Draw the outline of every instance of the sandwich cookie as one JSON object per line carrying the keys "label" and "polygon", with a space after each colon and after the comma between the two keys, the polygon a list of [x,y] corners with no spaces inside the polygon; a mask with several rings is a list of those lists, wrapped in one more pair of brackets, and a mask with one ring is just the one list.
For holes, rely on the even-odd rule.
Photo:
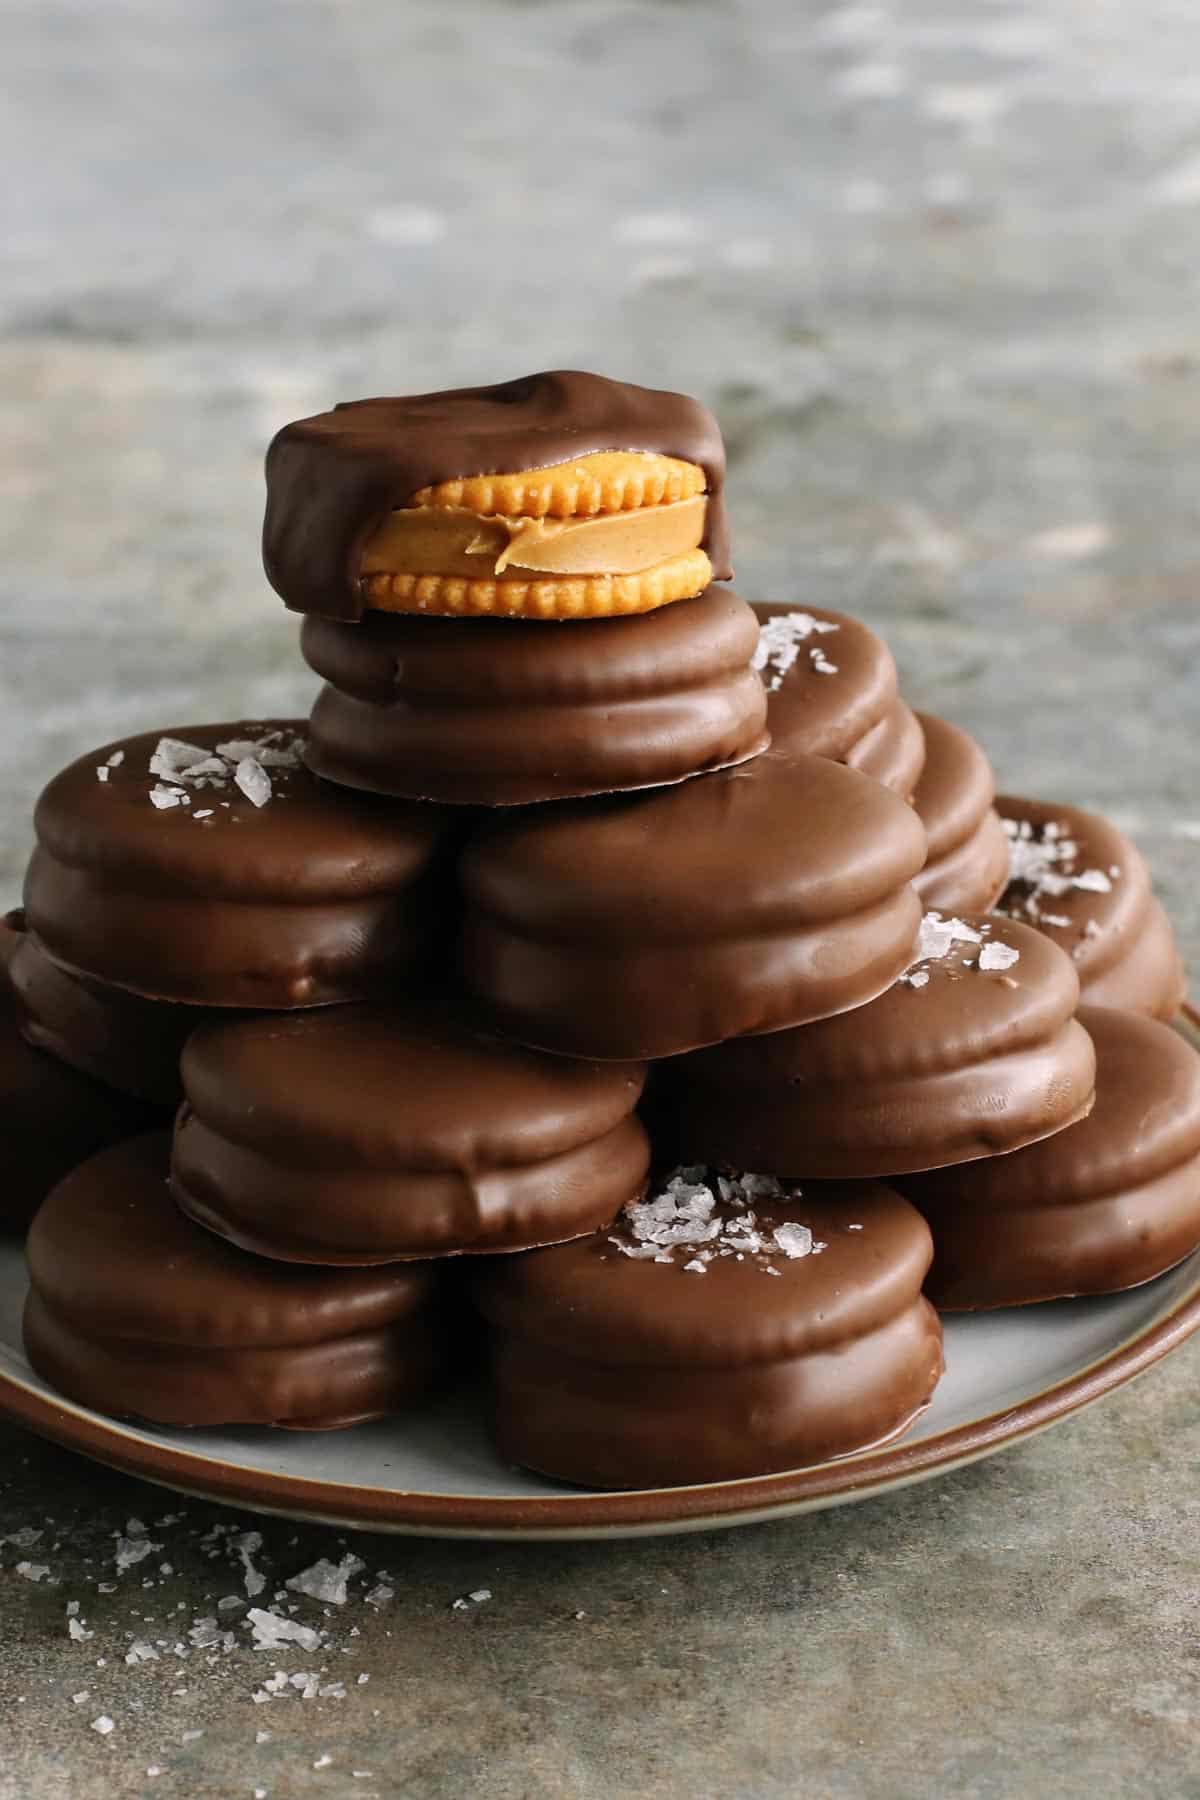
{"label": "sandwich cookie", "polygon": [[166,1182],[169,1136],[154,1132],[101,1153],[65,1178],[39,1213],[26,1245],[31,1285],[23,1323],[26,1350],[34,1370],[69,1398],[108,1414],[183,1426],[280,1425],[296,1429],[341,1427],[401,1410],[425,1395],[449,1369],[451,1339],[438,1274],[424,1264],[377,1270],[299,1269],[250,1257],[187,1221],[172,1204]]}
{"label": "sandwich cookie", "polygon": [[1088,1113],[1094,1098],[1095,1056],[1086,1031],[1074,1019],[1079,986],[1071,960],[1036,932],[1007,920],[945,919],[931,912],[922,924],[918,959],[904,977],[876,999],[853,1012],[796,1029],[728,1043],[667,1064],[655,1074],[653,1135],[658,1155],[728,1166],[766,1168],[801,1177],[850,1178],[891,1175],[998,1155],[1063,1129]]}
{"label": "sandwich cookie", "polygon": [[1035,926],[1070,954],[1078,971],[1084,1000],[1092,1004],[1125,1008],[1163,1019],[1173,1016],[1186,994],[1186,977],[1171,923],[1152,890],[1148,867],[1133,843],[1100,816],[1073,806],[1002,796],[997,803],[1009,839],[1009,879],[996,910]]}
{"label": "sandwich cookie", "polygon": [[327,681],[312,714],[305,760],[318,775],[350,787],[440,802],[507,805],[661,785],[756,756],[766,745],[766,696],[751,663],[759,637],[753,611],[733,593],[712,587],[700,596],[634,618],[582,620],[556,630],[524,620],[453,620],[368,613],[359,625],[306,617],[300,642],[308,663]]}
{"label": "sandwich cookie", "polygon": [[768,692],[768,722],[775,748],[784,752],[820,755],[858,769],[910,800],[925,761],[924,738],[915,713],[899,698],[895,665],[886,643],[864,624],[844,614],[820,609],[795,610],[779,605],[755,608],[762,626],[755,661]]}
{"label": "sandwich cookie", "polygon": [[1200,1244],[1200,1055],[1169,1026],[1128,1012],[1087,1005],[1078,1016],[1096,1045],[1098,1094],[1092,1114],[1066,1131],[1006,1157],[913,1178],[903,1189],[928,1220],[935,1240],[935,1259],[926,1290],[935,1304],[946,1309],[999,1307],[1083,1294],[1107,1293],[1138,1285],[1174,1266]]}
{"label": "sandwich cookie", "polygon": [[552,371],[492,386],[405,397],[361,400],[283,427],[268,449],[264,560],[268,579],[291,609],[338,619],[356,620],[367,609],[562,620],[644,612],[692,596],[731,574],[723,499],[725,454],[714,416],[688,396],[638,387],[582,372]]}
{"label": "sandwich cookie", "polygon": [[695,1168],[677,1171],[649,1201],[628,1207],[614,1228],[560,1247],[481,1265],[474,1274],[473,1297],[491,1326],[495,1433],[502,1458],[552,1477],[590,1487],[629,1489],[744,1478],[811,1464],[887,1440],[905,1430],[928,1403],[942,1371],[942,1337],[936,1314],[920,1292],[932,1255],[928,1230],[915,1208],[876,1182],[815,1186],[788,1193],[770,1176],[717,1177]]}
{"label": "sandwich cookie", "polygon": [[995,782],[990,762],[972,737],[948,721],[923,713],[918,715],[926,748],[926,761],[914,795],[914,805],[925,827],[929,846],[927,863],[914,882],[927,907],[947,912],[984,912],[990,909],[1005,887],[1008,871],[1008,839],[994,806]]}
{"label": "sandwich cookie", "polygon": [[639,797],[539,809],[483,825],[468,843],[460,865],[464,910],[460,968],[485,1020],[505,1035],[564,1055],[601,1058],[660,1057],[746,1033],[768,1032],[861,1005],[886,988],[912,959],[921,906],[909,883],[924,859],[924,832],[910,807],[875,781],[823,758],[769,753],[740,767]]}
{"label": "sandwich cookie", "polygon": [[98,1151],[162,1122],[166,1115],[68,1067],[22,1040],[18,1006],[10,984],[12,963],[23,941],[13,922],[19,914],[0,919],[0,1137],[3,1143],[0,1186],[0,1232],[23,1231],[53,1186],[75,1166]]}
{"label": "sandwich cookie", "polygon": [[633,1112],[645,1078],[642,1067],[565,1061],[477,1035],[443,1012],[349,1007],[208,1026],[190,1038],[182,1059],[186,1101],[177,1121],[170,1179],[177,1201],[195,1220],[246,1249],[287,1261],[347,1265],[518,1249],[565,1240],[603,1225],[643,1189],[649,1163],[647,1134]]}
{"label": "sandwich cookie", "polygon": [[171,735],[145,734],[85,755],[49,782],[34,813],[37,844],[26,875],[25,910],[29,930],[45,954],[75,972],[157,999],[204,1006],[286,1008],[359,998],[385,981],[400,983],[428,963],[447,912],[440,853],[448,838],[448,815],[436,809],[388,804],[320,782],[302,763],[298,722],[188,726]]}
{"label": "sandwich cookie", "polygon": [[222,1013],[215,1009],[157,1001],[74,972],[53,961],[25,930],[23,913],[12,913],[6,921],[18,934],[8,971],[22,1036],[30,1045],[124,1093],[158,1105],[175,1107],[183,1095],[179,1064],[183,1044],[195,1028]]}

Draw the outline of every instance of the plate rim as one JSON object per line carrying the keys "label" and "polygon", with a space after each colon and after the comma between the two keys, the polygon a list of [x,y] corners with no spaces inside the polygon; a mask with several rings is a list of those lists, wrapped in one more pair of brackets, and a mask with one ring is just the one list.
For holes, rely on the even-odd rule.
{"label": "plate rim", "polygon": [[512,1539],[628,1536],[723,1527],[868,1499],[876,1494],[949,1472],[1042,1431],[1142,1374],[1200,1330],[1200,1249],[1176,1269],[1193,1265],[1191,1280],[1169,1308],[1071,1375],[1017,1404],[921,1440],[904,1438],[879,1449],[802,1469],[720,1482],[622,1492],[570,1492],[519,1497],[446,1495],[380,1489],[229,1465],[203,1453],[132,1437],[126,1426],[66,1400],[44,1396],[7,1370],[0,1370],[0,1413],[58,1444],[121,1471],[219,1503],[287,1514],[347,1528],[431,1536]]}

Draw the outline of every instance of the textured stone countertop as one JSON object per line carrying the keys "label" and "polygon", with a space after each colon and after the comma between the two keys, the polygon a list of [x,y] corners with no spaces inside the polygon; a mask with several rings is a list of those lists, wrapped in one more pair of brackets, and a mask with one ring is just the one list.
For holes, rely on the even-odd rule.
{"label": "textured stone countertop", "polygon": [[[304,707],[313,685],[257,562],[261,452],[277,424],[343,396],[441,386],[574,363],[703,394],[728,435],[741,592],[858,611],[891,639],[911,698],[971,727],[1010,787],[1099,806],[1145,847],[1193,961],[1200,957],[1200,618],[1198,14],[1188,0],[902,0],[826,5],[813,0],[456,0],[15,0],[5,9],[1,320],[0,894],[16,894],[38,785],[67,756],[133,726]],[[0,1426],[0,1795],[5,1800],[232,1796],[688,1796],[1177,1796],[1200,1793],[1200,1342],[1137,1384],[1025,1447],[918,1489],[806,1520],[675,1540],[523,1547],[355,1538],[373,1582],[387,1568],[392,1602],[338,1609],[326,1683],[344,1679],[347,1697],[250,1699],[270,1670],[306,1659],[206,1648],[186,1634],[242,1583],[240,1558],[210,1527],[260,1531],[267,1586],[343,1547],[336,1533],[175,1499]],[[132,1515],[164,1548],[117,1576],[114,1537]],[[190,1654],[126,1666],[131,1634],[187,1642]],[[76,1598],[93,1639],[68,1639],[64,1604]],[[484,1586],[491,1600],[454,1611],[454,1598]]]}

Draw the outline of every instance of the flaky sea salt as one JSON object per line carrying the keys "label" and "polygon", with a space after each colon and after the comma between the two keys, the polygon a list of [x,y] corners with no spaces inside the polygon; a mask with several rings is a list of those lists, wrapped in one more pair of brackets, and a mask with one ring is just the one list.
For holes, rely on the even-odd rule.
{"label": "flaky sea salt", "polygon": [[117,1572],[121,1573],[143,1561],[152,1554],[162,1550],[162,1543],[153,1541],[146,1535],[146,1529],[140,1520],[130,1518],[127,1522],[125,1535],[117,1535],[114,1561]]}
{"label": "flaky sea salt", "polygon": [[273,1649],[293,1643],[308,1651],[320,1647],[320,1633],[295,1621],[282,1617],[270,1610],[251,1608],[248,1612],[246,1622],[252,1627],[254,1648]]}
{"label": "flaky sea salt", "polygon": [[786,1223],[773,1229],[772,1238],[776,1246],[790,1259],[795,1259],[810,1255],[813,1249],[813,1236],[811,1230],[804,1226],[792,1223]]}
{"label": "flaky sea salt", "polygon": [[[168,735],[158,740],[148,762],[148,773],[159,778],[148,794],[153,805],[161,811],[191,806],[193,790],[216,789],[235,785],[256,808],[266,805],[274,795],[270,769],[291,770],[300,766],[303,740],[277,727],[251,738],[227,740],[212,750]],[[125,753],[117,752],[97,772],[98,780],[108,781],[108,770],[122,762]],[[215,809],[209,807],[192,812],[192,818],[212,819]]]}
{"label": "flaky sea salt", "polygon": [[51,1573],[48,1565],[26,1561],[20,1561],[15,1566],[15,1572],[18,1576],[35,1583],[41,1581]]}
{"label": "flaky sea salt", "polygon": [[1003,971],[1013,966],[1020,959],[1020,952],[1012,946],[999,942],[991,942],[983,945],[978,958],[978,966],[981,971]]}
{"label": "flaky sea salt", "polygon": [[110,1716],[103,1714],[92,1721],[90,1728],[100,1735],[105,1736],[111,1733],[114,1729],[114,1721]]}
{"label": "flaky sea salt", "polygon": [[266,1584],[266,1577],[255,1566],[253,1559],[263,1547],[263,1535],[257,1531],[245,1531],[230,1540],[230,1547],[241,1561],[244,1572],[244,1583],[247,1595],[253,1598],[262,1592]]}
{"label": "flaky sea salt", "polygon": [[290,1578],[285,1585],[289,1590],[327,1604],[341,1606],[346,1603],[348,1595],[348,1581],[365,1566],[362,1558],[348,1553],[337,1565],[324,1558]]}
{"label": "flaky sea salt", "polygon": [[1012,967],[1020,959],[1020,952],[1008,945],[989,940],[993,927],[986,921],[978,928],[957,917],[945,918],[939,911],[931,910],[924,915],[919,930],[915,956],[908,969],[899,978],[899,983],[917,989],[927,986],[930,979],[929,965],[942,962],[949,957],[957,944],[981,945],[978,958],[962,957],[957,965],[963,969],[1000,970]]}
{"label": "flaky sea salt", "polygon": [[451,1604],[451,1610],[468,1610],[472,1607],[480,1605],[492,1599],[492,1591],[487,1588],[479,1588],[455,1599]]}
{"label": "flaky sea salt", "polygon": [[261,762],[249,755],[238,762],[234,772],[234,783],[256,808],[261,808],[270,801],[272,793],[271,779]]}
{"label": "flaky sea salt", "polygon": [[755,1208],[764,1203],[790,1205],[800,1198],[800,1189],[787,1187],[774,1175],[749,1172],[738,1174],[714,1173],[709,1182],[705,1168],[681,1167],[670,1173],[660,1190],[642,1202],[633,1202],[624,1209],[607,1241],[626,1258],[676,1264],[676,1251],[687,1253],[677,1265],[687,1274],[707,1274],[717,1258],[752,1259],[769,1272],[779,1273],[767,1259],[779,1253],[792,1260],[827,1248],[815,1243],[808,1228],[788,1220],[777,1226],[762,1222]]}
{"label": "flaky sea salt", "polygon": [[1037,828],[1030,820],[1007,819],[1003,821],[1009,847],[1009,883],[995,910],[1036,924],[1066,927],[1073,923],[1064,913],[1048,914],[1042,902],[1059,900],[1073,891],[1108,893],[1121,874],[1119,865],[1111,865],[1107,872],[1100,868],[1080,868],[1081,846],[1071,835],[1065,822],[1047,821]]}
{"label": "flaky sea salt", "polygon": [[[807,612],[795,611],[770,617],[760,627],[759,640],[752,660],[754,668],[764,675],[768,692],[778,692],[786,676],[798,660],[801,646],[815,634],[826,634],[838,631],[837,623],[817,619]],[[818,672],[824,674],[837,674],[837,666],[828,660],[818,645],[809,650],[810,665]]]}
{"label": "flaky sea salt", "polygon": [[378,1583],[364,1595],[365,1603],[376,1609],[380,1609],[389,1603],[394,1596],[395,1588],[383,1583]]}
{"label": "flaky sea salt", "polygon": [[68,1622],[68,1632],[71,1639],[76,1642],[85,1642],[91,1640],[94,1635],[93,1631],[87,1629],[83,1621],[76,1617],[69,1617]]}

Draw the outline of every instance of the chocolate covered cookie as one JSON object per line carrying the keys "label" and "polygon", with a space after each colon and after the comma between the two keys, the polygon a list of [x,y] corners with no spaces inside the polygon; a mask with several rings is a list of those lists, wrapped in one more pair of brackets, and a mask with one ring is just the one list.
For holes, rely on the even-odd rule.
{"label": "chocolate covered cookie", "polygon": [[74,972],[53,961],[24,928],[24,913],[12,913],[6,922],[18,934],[8,971],[22,1037],[32,1046],[124,1093],[161,1106],[175,1107],[182,1096],[179,1060],[184,1042],[196,1027],[221,1014],[215,1009],[154,1000]]}
{"label": "chocolate covered cookie", "polygon": [[973,738],[956,726],[936,716],[918,713],[927,754],[913,800],[928,837],[928,859],[914,883],[928,908],[949,912],[983,912],[989,910],[1004,889],[1008,873],[1008,839],[994,806],[995,782],[990,762]]}
{"label": "chocolate covered cookie", "polygon": [[636,797],[542,809],[487,824],[469,841],[459,868],[465,897],[461,967],[486,1019],[508,1036],[561,1054],[607,1058],[664,1056],[745,1033],[768,1032],[861,1005],[891,983],[912,957],[921,907],[909,883],[924,858],[924,832],[911,808],[875,781],[823,758],[770,753],[735,769]]}
{"label": "chocolate covered cookie", "polygon": [[713,415],[691,398],[573,371],[551,371],[491,386],[404,397],[360,400],[285,426],[269,447],[263,549],[267,577],[291,609],[354,620],[366,610],[490,615],[560,620],[642,612],[701,593],[711,580],[731,577],[723,497],[725,457]]}
{"label": "chocolate covered cookie", "polygon": [[484,1264],[474,1272],[473,1293],[492,1330],[495,1434],[503,1458],[561,1480],[599,1488],[645,1488],[748,1477],[810,1464],[885,1440],[903,1431],[928,1403],[942,1370],[942,1332],[921,1290],[932,1252],[928,1231],[916,1210],[887,1187],[868,1182],[785,1191],[768,1177],[718,1178],[690,1168],[676,1172],[649,1201],[628,1208],[614,1228],[562,1246]]}
{"label": "chocolate covered cookie", "polygon": [[1087,1006],[1078,1015],[1096,1047],[1097,1101],[1089,1117],[1055,1136],[1005,1157],[909,1179],[903,1189],[928,1220],[934,1236],[935,1258],[926,1291],[935,1304],[948,1309],[987,1308],[1122,1290],[1150,1279],[1174,1265],[1200,1244],[1200,1055],[1167,1025],[1116,1009]]}
{"label": "chocolate covered cookie", "polygon": [[246,1255],[185,1219],[173,1204],[166,1184],[168,1134],[155,1132],[94,1156],[58,1186],[36,1219],[27,1243],[30,1286],[24,1321],[25,1348],[35,1370],[67,1397],[103,1412],[175,1425],[277,1424],[301,1430],[343,1426],[403,1409],[428,1392],[450,1366],[450,1334],[437,1273],[424,1264],[376,1270],[297,1269]]}
{"label": "chocolate covered cookie", "polygon": [[643,1067],[564,1061],[478,1035],[444,1012],[349,1007],[208,1026],[190,1038],[182,1060],[187,1099],[178,1119],[172,1161],[172,1187],[182,1208],[213,1231],[263,1255],[300,1262],[355,1264],[517,1249],[554,1242],[598,1228],[641,1192],[650,1160],[645,1130],[632,1112],[642,1091]]}
{"label": "chocolate covered cookie", "polygon": [[310,616],[304,623],[301,646],[310,665],[328,681],[313,710],[305,759],[317,774],[350,787],[441,802],[508,805],[666,784],[750,758],[766,747],[766,697],[751,663],[759,636],[753,612],[738,596],[712,587],[699,597],[625,620],[582,620],[550,630],[537,621],[427,619],[370,613],[357,625]]}
{"label": "chocolate covered cookie", "polygon": [[205,725],[137,736],[82,757],[54,778],[39,798],[35,816],[37,844],[25,881],[25,911],[29,930],[45,953],[68,969],[156,999],[221,1007],[287,1008],[357,998],[386,982],[399,984],[427,963],[448,903],[438,856],[448,836],[447,815],[436,809],[388,804],[324,784],[302,765],[298,723]]}
{"label": "chocolate covered cookie", "polygon": [[22,1040],[17,1002],[11,984],[12,965],[23,938],[15,926],[19,913],[0,919],[0,1232],[22,1231],[57,1181],[92,1154],[163,1121],[164,1113],[92,1079]]}
{"label": "chocolate covered cookie", "polygon": [[755,660],[768,693],[768,723],[776,750],[825,756],[861,770],[908,799],[912,797],[925,760],[924,740],[917,717],[899,697],[895,664],[885,642],[858,620],[833,611],[759,605],[761,632]]}
{"label": "chocolate covered cookie", "polygon": [[999,1154],[1061,1130],[1088,1112],[1094,1095],[1095,1057],[1087,1033],[1074,1019],[1079,985],[1070,959],[1036,932],[1007,920],[945,919],[930,913],[922,925],[918,959],[903,978],[866,1006],[801,1028],[729,1042],[665,1064],[656,1073],[653,1132],[656,1151],[667,1159],[777,1170],[791,1176],[841,1178],[892,1175]]}
{"label": "chocolate covered cookie", "polygon": [[1132,842],[1101,817],[1069,805],[1003,796],[996,802],[1009,838],[1009,878],[996,910],[1036,927],[1070,954],[1078,971],[1084,1000],[1093,1004],[1126,1008],[1166,1020],[1176,1012],[1186,993],[1186,977],[1171,923],[1152,890],[1147,864]]}

